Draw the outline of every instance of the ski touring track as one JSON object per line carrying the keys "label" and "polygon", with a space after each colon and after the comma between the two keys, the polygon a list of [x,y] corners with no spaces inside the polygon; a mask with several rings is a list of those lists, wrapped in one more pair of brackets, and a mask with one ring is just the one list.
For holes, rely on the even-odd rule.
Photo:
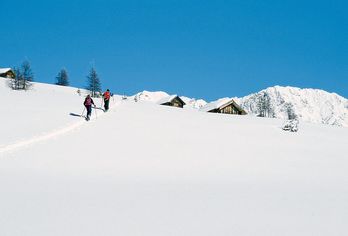
{"label": "ski touring track", "polygon": [[[85,119],[83,117],[83,119],[70,125],[60,129],[54,130],[51,132],[42,134],[25,140],[2,146],[0,146],[0,154],[3,154],[15,151],[15,150],[33,145],[33,144],[48,140],[65,134],[77,129],[87,123]],[[94,121],[98,119],[98,117],[102,117],[106,114],[102,113],[97,116],[96,116],[89,121],[88,122]],[[114,103],[114,107],[109,110],[113,110],[118,104],[119,103]]]}

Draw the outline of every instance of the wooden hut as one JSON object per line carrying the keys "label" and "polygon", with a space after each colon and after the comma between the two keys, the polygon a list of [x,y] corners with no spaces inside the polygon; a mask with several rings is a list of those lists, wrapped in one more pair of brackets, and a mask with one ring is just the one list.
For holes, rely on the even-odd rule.
{"label": "wooden hut", "polygon": [[0,77],[9,78],[14,78],[15,76],[15,75],[11,68],[0,68]]}
{"label": "wooden hut", "polygon": [[158,104],[163,105],[176,107],[183,108],[185,104],[186,105],[184,101],[178,96],[176,95],[171,95],[173,96],[164,97],[164,98],[159,100],[158,103]]}
{"label": "wooden hut", "polygon": [[220,99],[220,100],[210,103],[200,109],[202,111],[206,112],[219,113],[230,114],[241,115],[245,115],[247,114],[245,110],[238,105],[233,99]]}

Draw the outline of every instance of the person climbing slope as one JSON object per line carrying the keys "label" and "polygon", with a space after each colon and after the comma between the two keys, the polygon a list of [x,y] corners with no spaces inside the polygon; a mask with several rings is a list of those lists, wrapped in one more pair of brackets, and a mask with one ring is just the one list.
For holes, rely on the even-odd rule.
{"label": "person climbing slope", "polygon": [[110,92],[109,88],[108,90],[107,88],[106,92],[103,93],[104,105],[104,110],[105,112],[109,110],[110,93]]}
{"label": "person climbing slope", "polygon": [[92,110],[92,104],[93,104],[95,108],[95,106],[94,102],[90,95],[87,95],[86,99],[85,97],[84,106],[86,107],[87,113],[86,120],[89,121],[90,119],[91,114]]}

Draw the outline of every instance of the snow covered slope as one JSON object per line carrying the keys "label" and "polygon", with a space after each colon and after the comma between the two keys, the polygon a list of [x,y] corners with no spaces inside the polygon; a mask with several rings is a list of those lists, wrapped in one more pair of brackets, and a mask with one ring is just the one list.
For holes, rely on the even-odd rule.
{"label": "snow covered slope", "polygon": [[237,99],[240,104],[248,113],[258,114],[257,105],[259,96],[265,94],[269,96],[270,102],[274,109],[275,117],[283,119],[287,117],[286,108],[287,104],[292,104],[294,112],[298,116],[300,120],[308,122],[334,125],[348,127],[348,100],[334,93],[329,93],[325,91],[316,89],[303,89],[292,87],[286,87],[274,86],[276,87],[271,87],[254,94],[249,95],[243,98]]}
{"label": "snow covered slope", "polygon": [[[67,127],[76,125],[77,121],[75,117],[81,115],[83,108],[83,101],[85,94],[83,90],[81,96],[77,93],[77,88],[67,87],[61,87],[54,85],[35,83],[31,90],[25,91],[14,91],[7,87],[7,79],[0,78],[0,98],[2,111],[0,133],[0,147],[17,142],[20,140],[24,141],[36,136],[48,135],[53,132],[60,130]],[[101,100],[95,98],[95,102],[99,107],[101,104]]]}
{"label": "snow covered slope", "polygon": [[[282,235],[288,236],[326,235],[345,236],[347,232],[346,220],[348,216],[348,160],[345,154],[348,135],[348,129],[330,126],[302,123],[298,133],[289,133],[281,130],[282,121],[278,119],[259,118],[251,116],[234,116],[199,112],[189,109],[180,109],[115,97],[109,112],[94,114],[90,123],[68,113],[80,113],[83,98],[75,94],[75,89],[40,84],[36,84],[34,91],[22,92],[7,91],[5,87],[0,87],[2,99],[6,104],[18,100],[16,107],[7,105],[0,119],[1,128],[0,162],[0,235],[13,236],[31,235],[44,236],[140,235],[145,236],[182,235],[199,236],[224,235],[257,236]],[[17,117],[23,109],[32,129],[14,130],[10,144],[3,132],[5,123],[13,127],[22,120]],[[44,109],[40,121],[34,118],[40,109]],[[55,117],[57,123],[52,123],[49,117]],[[40,108],[35,106],[36,102],[40,102]],[[38,99],[45,93],[44,100]]]}

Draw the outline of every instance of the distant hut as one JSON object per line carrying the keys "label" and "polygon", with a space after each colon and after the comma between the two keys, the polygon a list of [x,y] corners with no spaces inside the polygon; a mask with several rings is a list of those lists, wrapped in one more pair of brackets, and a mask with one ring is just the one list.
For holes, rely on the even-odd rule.
{"label": "distant hut", "polygon": [[14,78],[15,76],[15,75],[12,69],[10,68],[0,68],[0,77],[9,78]]}
{"label": "distant hut", "polygon": [[245,115],[247,114],[245,110],[240,107],[233,99],[220,99],[220,100],[210,103],[209,103],[200,109],[202,111],[206,112],[219,113],[230,114],[241,115]]}
{"label": "distant hut", "polygon": [[185,104],[186,105],[184,101],[178,96],[176,95],[171,95],[173,96],[164,97],[164,98],[159,100],[158,103],[158,104],[163,105],[176,107],[183,108]]}

